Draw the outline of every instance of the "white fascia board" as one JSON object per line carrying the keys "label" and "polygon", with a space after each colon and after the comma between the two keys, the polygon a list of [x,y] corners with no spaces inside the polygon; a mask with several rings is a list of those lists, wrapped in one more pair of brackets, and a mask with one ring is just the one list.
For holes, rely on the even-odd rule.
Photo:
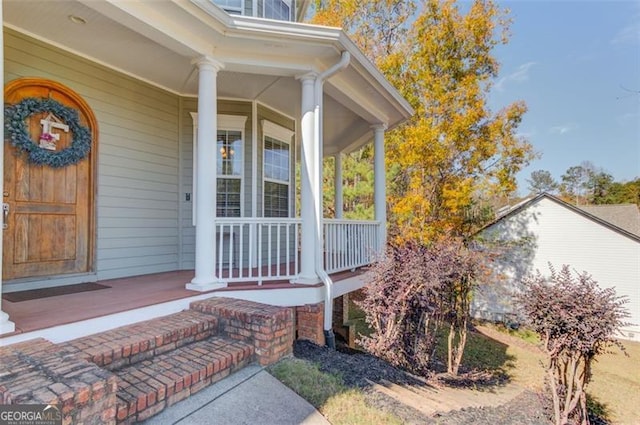
{"label": "white fascia board", "polygon": [[372,77],[375,81],[383,90],[378,91],[384,96],[401,111],[403,116],[408,119],[416,113],[409,103],[386,78],[380,71],[364,54],[346,34],[342,32],[342,36],[340,40],[343,45],[347,47],[352,56],[352,64],[354,58],[356,63],[362,66],[362,70],[357,67],[353,66],[371,85],[375,86],[371,80]]}
{"label": "white fascia board", "polygon": [[307,43],[311,42],[334,48],[337,56],[345,50],[352,55],[352,67],[375,88],[407,119],[414,114],[413,108],[387,80],[373,63],[368,59],[343,30],[338,28],[294,22],[270,20],[243,16],[229,15],[207,0],[190,0],[193,4],[206,11],[213,17],[222,21],[228,27],[224,34],[231,37],[252,38],[270,38],[293,43]]}
{"label": "white fascia board", "polygon": [[229,35],[236,31],[240,31],[237,35],[242,36],[244,31],[258,32],[267,35],[269,34],[294,41],[300,41],[300,37],[309,37],[315,40],[325,39],[328,40],[337,40],[342,30],[338,28],[295,22],[274,20],[249,16],[235,15],[230,15],[209,0],[190,0],[195,6],[204,11],[211,17],[216,19],[226,27],[224,31],[225,35]]}
{"label": "white fascia board", "polygon": [[231,19],[231,15],[225,11],[211,0],[188,0],[192,3],[196,5],[201,9],[205,11],[210,15],[214,17],[226,25],[228,25]]}

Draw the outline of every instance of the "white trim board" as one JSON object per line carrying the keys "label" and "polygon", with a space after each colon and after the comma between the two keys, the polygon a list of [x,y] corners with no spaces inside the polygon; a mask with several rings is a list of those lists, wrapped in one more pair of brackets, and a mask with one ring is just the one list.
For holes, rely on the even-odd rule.
{"label": "white trim board", "polygon": [[268,136],[283,142],[290,144],[295,133],[291,130],[265,119],[261,120],[264,135]]}

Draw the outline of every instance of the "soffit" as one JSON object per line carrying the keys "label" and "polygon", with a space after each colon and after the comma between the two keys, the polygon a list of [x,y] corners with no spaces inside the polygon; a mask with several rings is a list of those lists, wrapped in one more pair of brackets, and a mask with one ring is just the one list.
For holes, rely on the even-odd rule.
{"label": "soffit", "polygon": [[[300,82],[294,78],[308,71],[320,71],[334,65],[345,48],[338,30],[293,23],[276,23],[250,18],[235,19],[223,14],[217,18],[191,3],[183,1],[133,1],[55,0],[3,0],[5,25],[59,47],[178,94],[189,96],[197,96],[198,74],[191,60],[206,53],[224,63],[225,67],[218,75],[218,92],[221,97],[258,100],[292,117],[298,117],[300,106]],[[362,63],[362,58],[356,58],[346,69],[325,82],[325,154],[354,148],[370,136],[369,123],[383,122],[392,125],[402,121],[408,114],[372,76]],[[80,16],[87,24],[74,24],[68,16]],[[283,27],[280,33],[273,28]]]}
{"label": "soffit", "polygon": [[[178,53],[176,48],[172,49],[134,31],[91,8],[76,1],[59,0],[55,1],[32,0],[28,1],[4,0],[4,24],[52,44],[100,63],[174,91],[179,92],[192,72],[188,48]],[[77,16],[85,20],[87,24],[78,24],[71,21],[69,16]]]}

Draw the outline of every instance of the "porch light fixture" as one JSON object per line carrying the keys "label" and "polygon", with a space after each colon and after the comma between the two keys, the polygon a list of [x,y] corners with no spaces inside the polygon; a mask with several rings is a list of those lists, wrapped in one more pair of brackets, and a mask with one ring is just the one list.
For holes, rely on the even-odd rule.
{"label": "porch light fixture", "polygon": [[69,15],[68,18],[72,23],[83,25],[87,23],[86,19],[76,15]]}

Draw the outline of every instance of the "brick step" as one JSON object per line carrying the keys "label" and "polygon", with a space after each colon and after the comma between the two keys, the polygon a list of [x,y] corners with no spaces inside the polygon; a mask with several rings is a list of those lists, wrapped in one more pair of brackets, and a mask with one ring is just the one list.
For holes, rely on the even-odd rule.
{"label": "brick step", "polygon": [[60,344],[67,351],[106,369],[113,370],[142,361],[193,342],[202,340],[218,334],[218,319],[212,315],[192,310],[188,310],[166,316],[83,337]]}
{"label": "brick step", "polygon": [[104,424],[113,423],[116,412],[117,377],[96,365],[76,356],[71,356],[63,349],[49,341],[39,338],[16,344],[0,347],[0,405],[11,404],[56,404],[62,417],[62,424]]}
{"label": "brick step", "polygon": [[293,310],[290,308],[273,306],[244,300],[216,297],[204,300],[192,302],[189,309],[217,317],[219,321],[219,335],[235,340],[244,342],[254,347],[257,362],[264,366],[271,364],[291,353],[294,336],[294,325]]}
{"label": "brick step", "polygon": [[293,309],[228,298],[214,298],[192,303],[189,310],[57,344],[41,339],[32,340],[0,348],[0,404],[59,404],[64,423],[100,424],[132,423],[146,419],[253,361],[262,365],[268,365],[291,353],[295,330]]}
{"label": "brick step", "polygon": [[196,342],[157,356],[150,360],[146,360],[114,372],[118,376],[117,407],[117,422],[129,424],[144,420],[211,384],[225,377],[235,370],[243,367],[254,359],[254,346],[238,341],[217,337],[213,337],[207,340]]}

